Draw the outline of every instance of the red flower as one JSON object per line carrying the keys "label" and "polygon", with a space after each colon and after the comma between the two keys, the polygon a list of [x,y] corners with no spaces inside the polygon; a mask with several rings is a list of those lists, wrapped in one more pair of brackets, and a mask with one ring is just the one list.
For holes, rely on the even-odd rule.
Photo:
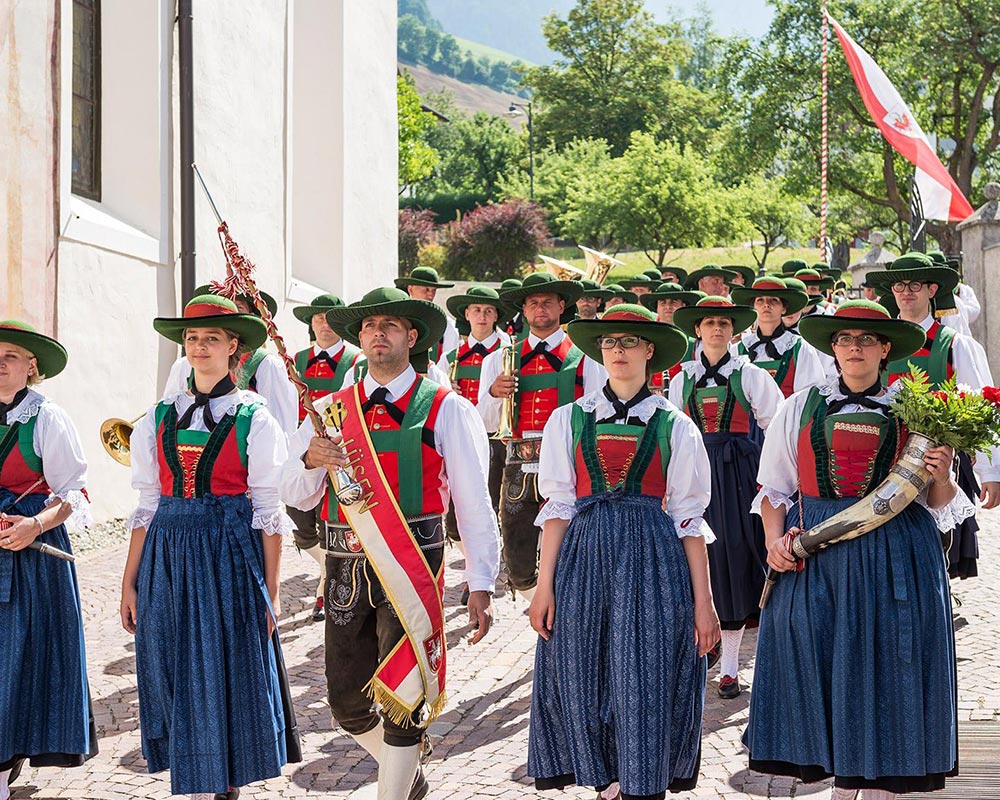
{"label": "red flower", "polygon": [[948,396],[946,392],[939,390],[933,391],[930,394],[937,399],[943,402],[947,402]]}
{"label": "red flower", "polygon": [[988,386],[983,388],[982,392],[984,399],[994,405],[1000,405],[1000,390],[996,387],[990,387]]}

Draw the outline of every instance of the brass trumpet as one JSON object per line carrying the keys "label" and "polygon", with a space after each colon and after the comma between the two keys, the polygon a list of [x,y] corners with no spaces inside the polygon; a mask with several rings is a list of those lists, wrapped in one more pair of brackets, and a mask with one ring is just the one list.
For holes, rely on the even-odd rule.
{"label": "brass trumpet", "polygon": [[[498,430],[490,437],[496,440],[507,441],[514,438],[513,430],[514,424],[514,400],[517,389],[514,393],[502,399]],[[503,347],[501,356],[502,368],[501,374],[508,377],[513,377],[515,373],[516,353],[515,348],[520,344],[516,342]]]}
{"label": "brass trumpet", "polygon": [[115,461],[124,466],[130,467],[130,439],[134,424],[145,415],[142,414],[129,422],[119,418],[109,418],[102,423],[100,429],[101,442],[107,452]]}

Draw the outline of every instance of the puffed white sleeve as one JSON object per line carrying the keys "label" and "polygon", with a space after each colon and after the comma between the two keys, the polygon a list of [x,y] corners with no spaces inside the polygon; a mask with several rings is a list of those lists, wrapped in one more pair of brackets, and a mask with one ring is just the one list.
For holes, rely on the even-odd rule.
{"label": "puffed white sleeve", "polygon": [[957,298],[965,309],[965,315],[969,324],[974,323],[979,317],[981,313],[981,304],[973,288],[969,284],[961,284]]}
{"label": "puffed white sleeve", "polygon": [[127,520],[126,526],[128,530],[147,527],[152,520],[158,506],[161,491],[160,486],[155,423],[156,406],[152,406],[146,414],[135,423],[130,439],[131,481],[132,488],[139,492],[139,499],[136,507]]}
{"label": "puffed white sleeve", "polygon": [[185,356],[181,356],[172,365],[167,378],[162,398],[164,398],[188,391],[188,380],[191,373],[192,369],[190,364]]}
{"label": "puffed white sleeve", "polygon": [[500,540],[496,514],[493,509],[488,487],[489,459],[489,444],[485,430],[474,406],[466,399],[450,391],[442,400],[435,429],[435,448],[444,458],[446,474],[455,510],[457,525],[465,549],[466,559],[465,577],[471,591],[493,591],[499,570]]}
{"label": "puffed white sleeve", "polygon": [[556,409],[545,424],[539,462],[538,487],[539,494],[545,501],[538,512],[534,524],[540,527],[548,519],[572,520],[576,513],[576,473],[574,461],[571,419],[573,404],[567,404]]}
{"label": "puffed white sleeve", "polygon": [[450,317],[446,315],[446,329],[442,338],[442,353],[447,353],[455,349],[459,346],[460,340],[455,321]]}
{"label": "puffed white sleeve", "polygon": [[711,498],[711,469],[701,433],[694,421],[677,409],[671,433],[671,454],[666,473],[666,485],[665,508],[667,514],[673,521],[678,538],[703,536],[707,545],[714,542],[716,537],[703,516]]}
{"label": "puffed white sleeve", "polygon": [[748,364],[742,371],[743,388],[758,424],[762,430],[766,431],[776,412],[777,408],[784,399],[783,393],[767,371],[752,364]]}
{"label": "puffed white sleeve", "polygon": [[684,405],[683,394],[684,381],[685,379],[683,370],[680,370],[670,381],[668,391],[668,398],[671,403],[679,409],[683,409]]}
{"label": "puffed white sleeve", "polygon": [[594,392],[601,391],[608,379],[607,371],[603,365],[588,356],[584,356],[583,377],[583,392],[585,395]]}
{"label": "puffed white sleeve", "polygon": [[257,373],[257,392],[266,399],[268,412],[276,419],[282,431],[288,436],[295,430],[298,424],[298,398],[295,388],[288,378],[284,365],[279,357],[269,353],[259,366]]}
{"label": "puffed white sleeve", "polygon": [[70,505],[72,512],[64,524],[76,530],[91,525],[90,502],[85,490],[87,465],[77,430],[67,412],[53,403],[44,402],[38,411],[33,440],[34,449],[42,457],[44,477],[54,496]]}
{"label": "puffed white sleeve", "polygon": [[[311,422],[307,417],[288,441],[288,455],[280,471],[280,497],[285,504],[304,511],[312,510],[322,501],[326,488],[327,471],[323,468],[307,468],[302,459],[316,433]],[[321,416],[328,403],[321,400],[315,405]]]}
{"label": "puffed white sleeve", "polygon": [[783,505],[787,510],[794,506],[794,497],[798,490],[797,441],[800,415],[808,392],[804,391],[782,400],[768,428],[762,449],[757,481],[761,488],[751,504],[751,513],[760,514],[762,500],[766,497],[774,508]]}
{"label": "puffed white sleeve", "polygon": [[486,430],[492,432],[498,430],[502,400],[491,395],[489,390],[495,380],[501,373],[503,348],[488,354],[483,361],[480,377],[478,403],[476,407],[483,421]]}
{"label": "puffed white sleeve", "polygon": [[294,524],[281,505],[279,486],[282,466],[287,458],[287,440],[284,432],[275,418],[271,415],[266,406],[258,406],[253,414],[247,439],[248,482],[253,510],[253,527],[271,535],[290,534],[294,529]]}
{"label": "puffed white sleeve", "polygon": [[[793,384],[793,390],[798,391],[817,385],[824,384],[829,374],[829,365],[822,360],[820,352],[804,340],[800,340],[798,353],[796,354],[795,373]],[[836,373],[835,364],[832,370]]]}

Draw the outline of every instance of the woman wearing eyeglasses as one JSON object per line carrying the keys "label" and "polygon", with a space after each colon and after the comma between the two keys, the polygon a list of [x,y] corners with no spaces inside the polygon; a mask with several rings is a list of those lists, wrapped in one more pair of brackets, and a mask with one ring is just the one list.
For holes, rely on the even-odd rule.
{"label": "woman wearing eyeglasses", "polygon": [[933,479],[924,493],[898,516],[866,535],[833,545],[800,565],[790,556],[790,537],[849,507],[882,483],[908,435],[889,407],[892,391],[883,390],[880,379],[889,357],[906,358],[923,344],[923,330],[914,323],[891,319],[885,308],[869,300],[843,302],[834,315],[803,319],[800,329],[804,340],[837,359],[839,378],[793,395],[780,408],[767,432],[758,480],[762,488],[753,504],[767,531],[768,564],[782,574],[761,617],[749,722],[745,737],[752,770],[816,781],[835,776],[834,800],[855,800],[862,789],[865,800],[887,800],[899,793],[939,790],[957,762],[954,648],[949,591],[938,531],[971,514],[972,506],[950,478],[951,448],[933,447],[923,459]]}
{"label": "woman wearing eyeglasses", "polygon": [[705,515],[718,540],[708,548],[713,595],[722,626],[719,697],[732,700],[742,692],[738,677],[740,644],[746,625],[756,625],[759,599],[766,571],[763,529],[750,513],[750,505],[757,490],[756,475],[761,446],[750,434],[751,422],[765,431],[783,395],[767,371],[752,364],[748,357],[737,353],[731,341],[754,322],[755,310],[721,297],[706,297],[691,307],[676,310],[673,320],[680,329],[698,340],[694,359],[681,364],[681,372],[670,381],[670,400],[685,411],[701,431],[711,464],[711,501]]}
{"label": "woman wearing eyeglasses", "polygon": [[713,538],[702,519],[709,499],[709,462],[696,426],[662,395],[653,395],[647,387],[648,374],[666,369],[679,359],[688,345],[682,333],[639,305],[620,303],[598,320],[571,321],[568,333],[583,352],[605,365],[609,377],[605,387],[555,411],[545,426],[538,487],[546,501],[535,523],[543,526],[538,585],[529,610],[532,627],[538,632],[530,727],[528,769],[540,790],[575,785],[596,787],[603,798],[663,798],[666,791],[692,790],[698,778],[706,653],[718,640],[719,627],[712,600],[705,544]]}

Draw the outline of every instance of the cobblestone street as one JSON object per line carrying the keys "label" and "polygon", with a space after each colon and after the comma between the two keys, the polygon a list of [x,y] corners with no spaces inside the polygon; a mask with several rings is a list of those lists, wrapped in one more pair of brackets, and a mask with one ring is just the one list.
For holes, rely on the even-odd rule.
{"label": "cobblestone street", "polygon": [[[502,597],[496,603],[497,621],[487,641],[473,648],[466,643],[467,619],[458,605],[458,571],[450,571],[446,599],[449,623],[449,709],[432,727],[435,750],[427,771],[434,799],[470,800],[474,798],[593,797],[590,791],[536,794],[524,772],[535,637],[529,629],[523,601]],[[13,798],[89,798],[96,800],[170,797],[166,775],[149,776],[140,752],[132,640],[118,622],[119,585],[126,545],[114,544],[82,557],[78,564],[84,607],[92,694],[100,736],[100,754],[81,769],[63,771],[26,769],[14,788]],[[313,561],[297,554],[289,539],[283,559],[283,600],[285,615],[280,625],[305,754],[305,763],[287,766],[282,778],[243,789],[242,798],[345,797],[374,798],[374,763],[347,737],[332,729],[325,693],[322,626],[307,620],[317,571]],[[1000,511],[982,514],[980,577],[952,587],[962,604],[956,611],[960,720],[964,723],[1000,719],[1000,650],[996,610],[1000,605]],[[716,696],[717,673],[711,673],[708,687],[701,778],[697,792],[675,796],[708,798],[829,797],[828,785],[805,785],[748,772],[740,739],[747,719],[749,694],[727,702]],[[743,683],[752,683],[752,656],[756,641],[752,632],[745,637]],[[965,794],[970,798],[998,797],[995,787]],[[458,550],[451,550],[450,561],[458,564]]]}

